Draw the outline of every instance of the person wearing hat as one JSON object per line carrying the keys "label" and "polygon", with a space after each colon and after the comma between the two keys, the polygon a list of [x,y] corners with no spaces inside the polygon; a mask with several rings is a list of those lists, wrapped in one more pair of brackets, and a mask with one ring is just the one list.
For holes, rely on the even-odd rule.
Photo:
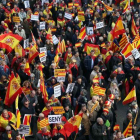
{"label": "person wearing hat", "polygon": [[6,126],[5,130],[6,128],[6,132],[2,135],[2,139],[5,140],[16,140],[16,132],[12,130],[11,131],[11,126],[7,125],[9,126]]}

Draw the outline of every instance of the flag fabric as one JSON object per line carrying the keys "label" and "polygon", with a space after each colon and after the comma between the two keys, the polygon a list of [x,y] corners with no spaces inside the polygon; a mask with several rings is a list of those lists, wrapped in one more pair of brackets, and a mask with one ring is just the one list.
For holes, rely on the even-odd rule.
{"label": "flag fabric", "polygon": [[117,123],[113,128],[114,131],[119,130],[120,130],[120,127]]}
{"label": "flag fabric", "polygon": [[80,42],[79,42],[75,44],[75,47],[78,47],[76,48],[81,47],[82,43]]}
{"label": "flag fabric", "polygon": [[98,100],[97,102],[96,100],[96,105],[95,103],[91,109],[90,113],[93,113],[95,109],[96,109],[99,104]]}
{"label": "flag fabric", "polygon": [[132,136],[132,119],[131,119],[128,125],[124,131],[123,133],[124,137],[127,137]]}
{"label": "flag fabric", "polygon": [[[30,114],[25,114],[24,117],[23,121],[23,125],[27,125],[30,126],[32,115]],[[31,128],[29,128],[29,133],[24,136],[31,136],[32,134]]]}
{"label": "flag fabric", "polygon": [[140,34],[137,34],[134,39],[133,42],[134,44],[134,42],[138,42],[140,38],[139,35]]}
{"label": "flag fabric", "polygon": [[102,1],[101,1],[104,6],[106,9],[106,10],[111,12],[112,10],[113,12],[113,8],[107,5]]}
{"label": "flag fabric", "polygon": [[24,73],[25,72],[29,77],[31,73],[30,70],[30,66],[28,60],[25,65]]}
{"label": "flag fabric", "polygon": [[26,140],[25,137],[26,136],[22,136],[21,140]]}
{"label": "flag fabric", "polygon": [[46,118],[44,119],[39,122],[40,124],[40,128],[47,127],[45,126],[49,125],[48,118]]}
{"label": "flag fabric", "polygon": [[126,32],[125,31],[121,17],[119,17],[116,23],[112,33],[114,39],[115,38],[117,37],[117,36],[122,34]]}
{"label": "flag fabric", "polygon": [[131,28],[131,32],[133,36],[136,36],[138,34],[138,30],[135,24],[134,18],[132,16]]}
{"label": "flag fabric", "polygon": [[139,49],[140,47],[140,39],[139,39],[136,45],[136,48]]}
{"label": "flag fabric", "polygon": [[126,11],[130,10],[130,0],[128,0],[126,3],[126,4],[123,10],[123,14],[127,12]]}
{"label": "flag fabric", "polygon": [[34,36],[31,30],[32,41],[35,46],[36,49],[38,49],[38,47]]}
{"label": "flag fabric", "polygon": [[9,33],[7,34],[0,35],[0,48],[4,48],[9,52],[11,52],[19,43],[23,38],[20,36],[16,34]]}
{"label": "flag fabric", "polygon": [[18,81],[16,77],[15,77],[13,72],[12,71],[8,86],[6,94],[4,103],[6,104],[4,105],[11,106],[12,104],[15,100],[18,94],[19,96],[22,92],[22,89],[19,82]]}
{"label": "flag fabric", "polygon": [[94,50],[95,51],[95,55],[98,56],[100,54],[100,50],[99,45],[89,44],[91,43],[85,43],[84,50],[82,51],[87,52],[88,55],[90,55],[91,50]]}
{"label": "flag fabric", "polygon": [[39,53],[38,52],[36,49],[35,45],[33,46],[29,49],[29,53],[28,62],[31,63],[34,58],[38,56]]}
{"label": "flag fabric", "polygon": [[106,88],[103,88],[99,86],[94,86],[93,90],[94,94],[101,96],[104,96],[105,94]]}
{"label": "flag fabric", "polygon": [[79,127],[81,123],[82,119],[83,113],[79,113],[79,114],[71,118],[64,124],[64,128],[67,136],[69,137],[70,136],[72,132],[74,132],[78,133]]}
{"label": "flag fabric", "polygon": [[132,89],[123,101],[123,105],[125,105],[134,101],[135,99],[136,101],[136,94],[135,85]]}
{"label": "flag fabric", "polygon": [[121,54],[126,58],[127,58],[131,55],[132,55],[131,51],[133,50],[133,47],[131,43],[127,43],[125,47],[122,49]]}
{"label": "flag fabric", "polygon": [[84,40],[84,39],[86,35],[86,27],[82,27],[84,28],[81,28],[79,35],[79,39]]}
{"label": "flag fabric", "polygon": [[16,47],[15,45],[15,53],[18,53],[20,57],[24,57],[25,55],[25,51],[19,43]]}

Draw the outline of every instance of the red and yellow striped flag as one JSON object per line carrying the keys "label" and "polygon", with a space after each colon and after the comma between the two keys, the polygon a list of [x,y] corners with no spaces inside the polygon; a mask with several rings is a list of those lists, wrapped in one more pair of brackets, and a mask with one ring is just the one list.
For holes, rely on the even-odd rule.
{"label": "red and yellow striped flag", "polygon": [[80,42],[79,42],[75,44],[75,47],[78,47],[76,48],[81,47],[82,43]]}
{"label": "red and yellow striped flag", "polygon": [[126,11],[130,10],[130,0],[128,0],[126,3],[126,4],[123,10],[123,14],[127,12]]}
{"label": "red and yellow striped flag", "polygon": [[131,43],[127,43],[125,47],[122,49],[121,54],[126,58],[127,58],[131,55],[132,55],[131,51],[134,49]]}
{"label": "red and yellow striped flag", "polygon": [[123,134],[126,138],[127,137],[132,136],[132,119],[131,119],[128,125],[124,131]]}
{"label": "red and yellow striped flag", "polygon": [[25,51],[19,43],[16,47],[15,45],[15,53],[18,53],[20,57],[24,57],[25,55]]}
{"label": "red and yellow striped flag", "polygon": [[29,77],[31,73],[30,70],[30,66],[28,60],[25,65],[24,73],[25,72]]}
{"label": "red and yellow striped flag", "polygon": [[84,28],[81,28],[79,36],[79,39],[84,40],[84,39],[86,35],[86,27],[82,27]]}
{"label": "red and yellow striped flag", "polygon": [[102,1],[101,1],[104,6],[105,7],[107,11],[113,11],[113,8],[107,5]]}
{"label": "red and yellow striped flag", "polygon": [[132,17],[131,30],[133,36],[136,36],[138,34],[138,30],[135,24],[134,18]]}
{"label": "red and yellow striped flag", "polygon": [[40,128],[47,127],[45,126],[49,125],[48,118],[46,118],[44,119],[39,122],[40,124]]}
{"label": "red and yellow striped flag", "polygon": [[103,88],[99,86],[94,86],[93,90],[94,94],[101,96],[104,96],[105,94],[106,88]]}

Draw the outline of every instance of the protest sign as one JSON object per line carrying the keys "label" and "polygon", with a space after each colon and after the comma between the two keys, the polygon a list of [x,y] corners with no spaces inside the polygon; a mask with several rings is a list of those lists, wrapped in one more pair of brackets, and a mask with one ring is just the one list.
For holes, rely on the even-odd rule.
{"label": "protest sign", "polygon": [[29,39],[25,39],[27,40],[24,40],[24,49],[28,47],[29,47]]}
{"label": "protest sign", "polygon": [[59,43],[59,42],[58,38],[54,35],[52,36],[53,44],[55,45]]}
{"label": "protest sign", "polygon": [[44,30],[45,28],[45,22],[40,22],[40,30]]}
{"label": "protest sign", "polygon": [[49,124],[60,123],[61,123],[61,115],[48,115]]}
{"label": "protest sign", "polygon": [[33,15],[32,13],[31,18],[31,20],[36,21],[40,20],[39,19],[39,15]]}
{"label": "protest sign", "polygon": [[131,51],[132,53],[132,54],[136,60],[137,59],[140,57],[140,55],[139,51],[135,48]]}
{"label": "protest sign", "polygon": [[65,69],[55,69],[54,72],[54,77],[59,77],[57,76],[61,77],[59,76],[63,77],[67,74],[66,73]]}
{"label": "protest sign", "polygon": [[127,138],[121,139],[124,140],[135,140],[134,136],[132,136]]}
{"label": "protest sign", "polygon": [[103,22],[99,22],[97,23],[96,24],[96,29],[99,29],[104,27],[104,23]]}
{"label": "protest sign", "polygon": [[47,55],[47,51],[46,47],[40,47],[42,48],[38,48],[40,49],[40,53],[43,53],[44,51],[46,57]]}
{"label": "protest sign", "polygon": [[24,134],[29,134],[30,129],[30,125],[25,125],[21,124],[19,130],[18,129],[19,133],[19,134],[26,135]]}
{"label": "protest sign", "polygon": [[94,31],[93,33],[93,27],[87,27],[87,35],[93,35]]}
{"label": "protest sign", "polygon": [[62,86],[58,85],[54,87],[54,97],[58,97],[61,96],[61,87]]}
{"label": "protest sign", "polygon": [[29,1],[24,1],[24,4],[25,8],[30,8],[30,5]]}
{"label": "protest sign", "polygon": [[64,82],[65,80],[65,76],[63,77],[57,77],[57,82]]}
{"label": "protest sign", "polygon": [[13,16],[13,22],[18,23],[20,22],[20,18],[17,16]]}
{"label": "protest sign", "polygon": [[75,85],[75,83],[69,83],[66,90],[66,93],[71,93],[72,92]]}
{"label": "protest sign", "polygon": [[53,108],[53,112],[56,114],[61,114],[65,113],[63,106],[53,106],[55,107],[51,107]]}
{"label": "protest sign", "polygon": [[72,16],[70,13],[66,13],[66,11],[64,17],[70,20],[71,20]]}
{"label": "protest sign", "polygon": [[46,57],[45,52],[43,52],[39,54],[40,61],[41,63],[46,61]]}

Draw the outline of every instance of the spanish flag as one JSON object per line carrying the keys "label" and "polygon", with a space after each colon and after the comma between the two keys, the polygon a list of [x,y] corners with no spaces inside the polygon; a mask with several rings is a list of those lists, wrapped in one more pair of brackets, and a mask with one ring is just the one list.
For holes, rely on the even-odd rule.
{"label": "spanish flag", "polygon": [[102,1],[101,1],[104,6],[106,9],[106,10],[111,12],[112,10],[113,12],[113,8],[107,5]]}
{"label": "spanish flag", "polygon": [[123,105],[125,105],[134,101],[135,99],[136,101],[136,94],[135,85],[132,89],[123,101]]}
{"label": "spanish flag", "polygon": [[126,32],[125,31],[121,17],[119,17],[116,23],[112,33],[114,39],[115,38],[117,37],[117,36],[122,34]]}
{"label": "spanish flag", "polygon": [[[31,114],[25,114],[24,117],[23,121],[23,125],[30,125],[31,124],[31,120],[32,116]],[[31,136],[32,134],[31,127],[29,130],[29,134],[24,135],[26,136]]]}
{"label": "spanish flag", "polygon": [[132,55],[131,51],[133,50],[133,47],[131,43],[127,43],[125,47],[122,49],[121,54],[126,58],[130,56],[131,55]]}
{"label": "spanish flag", "polygon": [[24,57],[25,55],[25,51],[19,43],[16,47],[15,45],[15,53],[18,53],[20,57]]}
{"label": "spanish flag", "polygon": [[138,30],[135,24],[134,18],[132,16],[132,20],[131,23],[132,21],[131,26],[131,32],[133,36],[136,36],[138,34]]}
{"label": "spanish flag", "polygon": [[25,65],[24,73],[25,72],[29,77],[31,73],[30,70],[30,66],[28,60]]}
{"label": "spanish flag", "polygon": [[36,49],[35,45],[33,46],[29,49],[29,51],[28,62],[31,63],[34,58],[38,56],[39,53],[38,52]]}
{"label": "spanish flag", "polygon": [[83,113],[81,113],[71,118],[64,124],[64,128],[67,136],[68,138],[70,136],[72,132],[74,132],[78,133],[79,127],[81,123],[83,115]]}
{"label": "spanish flag", "polygon": [[90,55],[91,50],[94,50],[95,51],[95,55],[98,56],[100,54],[100,50],[99,45],[89,44],[91,43],[85,43],[84,50],[82,51],[87,52],[88,55]]}
{"label": "spanish flag", "polygon": [[130,0],[128,0],[126,3],[126,4],[123,10],[123,14],[127,12],[126,11],[130,10]]}
{"label": "spanish flag", "polygon": [[7,49],[8,52],[11,52],[19,43],[23,38],[20,36],[16,34],[9,33],[7,34],[0,35],[0,48],[3,48]]}
{"label": "spanish flag", "polygon": [[86,35],[86,27],[82,27],[84,28],[81,28],[80,32],[79,37],[81,40],[85,40],[84,39]]}
{"label": "spanish flag", "polygon": [[113,131],[115,131],[120,130],[120,126],[117,124],[113,127]]}
{"label": "spanish flag", "polygon": [[22,92],[22,89],[19,83],[18,82],[17,78],[15,77],[13,72],[12,71],[11,76],[9,81],[8,88],[6,94],[4,103],[6,103],[4,104],[10,107],[15,100],[18,94],[19,96]]}
{"label": "spanish flag", "polygon": [[38,47],[34,36],[31,30],[32,41],[34,44],[36,48],[37,50],[38,48]]}
{"label": "spanish flag", "polygon": [[78,47],[76,48],[81,47],[82,43],[80,42],[79,42],[75,44],[75,47]]}
{"label": "spanish flag", "polygon": [[123,133],[124,137],[127,137],[132,136],[132,119],[131,119],[128,125],[124,131]]}

